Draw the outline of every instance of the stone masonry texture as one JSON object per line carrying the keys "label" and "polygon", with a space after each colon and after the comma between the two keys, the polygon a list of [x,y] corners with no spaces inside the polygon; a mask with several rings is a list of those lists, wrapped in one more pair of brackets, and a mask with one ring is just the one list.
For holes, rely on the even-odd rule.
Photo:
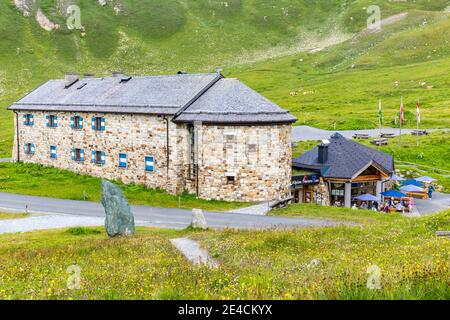
{"label": "stone masonry texture", "polygon": [[[18,112],[19,150],[17,144],[17,134],[14,142],[13,159],[22,161],[26,163],[36,163],[96,177],[143,185],[149,188],[162,188],[172,194],[179,194],[185,191],[192,193],[199,192],[198,196],[203,199],[252,202],[275,200],[289,196],[291,179],[291,124],[234,126],[226,125],[198,124],[195,136],[197,147],[192,158],[191,133],[187,124],[174,124],[169,117],[132,114],[53,112],[33,111],[34,125],[30,127],[23,124],[23,115],[28,112]],[[105,121],[105,131],[96,131],[91,128],[92,117],[103,117]],[[99,165],[91,162],[92,151],[100,151],[105,153],[105,164]],[[71,148],[83,149],[85,158],[83,162],[72,161]],[[48,129],[45,116],[49,114],[58,116],[58,127]],[[83,129],[71,129],[70,121],[73,116],[83,117]],[[119,168],[119,153],[126,153],[128,162],[127,168]],[[146,171],[145,157],[154,157],[154,172]],[[35,145],[35,154],[25,155],[24,144],[31,143]],[[198,165],[198,176],[190,174],[190,167]],[[56,159],[50,157],[51,145],[56,147]]]}

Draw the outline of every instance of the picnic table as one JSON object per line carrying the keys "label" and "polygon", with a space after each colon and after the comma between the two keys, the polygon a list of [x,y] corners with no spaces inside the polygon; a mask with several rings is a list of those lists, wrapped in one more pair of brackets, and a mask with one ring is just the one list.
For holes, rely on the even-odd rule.
{"label": "picnic table", "polygon": [[371,143],[377,146],[388,145],[388,139],[386,138],[382,138],[378,139],[375,139],[371,141]]}
{"label": "picnic table", "polygon": [[353,138],[356,139],[368,139],[370,137],[369,134],[359,133],[357,133],[353,135]]}
{"label": "picnic table", "polygon": [[412,135],[421,136],[425,135],[429,135],[429,132],[426,130],[413,130],[411,133]]}
{"label": "picnic table", "polygon": [[393,133],[382,133],[381,136],[381,138],[388,138],[388,139],[390,138],[394,138],[395,136],[395,134]]}

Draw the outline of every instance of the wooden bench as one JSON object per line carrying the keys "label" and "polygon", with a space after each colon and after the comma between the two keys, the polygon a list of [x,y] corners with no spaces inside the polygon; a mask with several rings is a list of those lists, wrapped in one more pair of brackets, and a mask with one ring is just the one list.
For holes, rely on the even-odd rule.
{"label": "wooden bench", "polygon": [[355,139],[369,139],[370,135],[369,137],[369,134],[362,134],[356,133],[358,134],[354,134],[353,137]]}
{"label": "wooden bench", "polygon": [[386,139],[394,138],[395,136],[395,134],[393,133],[382,133],[381,136],[381,138],[388,138]]}
{"label": "wooden bench", "polygon": [[377,146],[388,145],[388,143],[389,143],[387,138],[382,138],[380,139],[375,139],[371,141],[371,143]]}
{"label": "wooden bench", "polygon": [[426,192],[408,192],[407,195],[413,197],[413,198],[417,198],[428,199],[429,197],[428,198],[428,193]]}
{"label": "wooden bench", "polygon": [[415,130],[411,132],[412,135],[421,136],[425,135],[429,135],[429,132],[426,130]]}

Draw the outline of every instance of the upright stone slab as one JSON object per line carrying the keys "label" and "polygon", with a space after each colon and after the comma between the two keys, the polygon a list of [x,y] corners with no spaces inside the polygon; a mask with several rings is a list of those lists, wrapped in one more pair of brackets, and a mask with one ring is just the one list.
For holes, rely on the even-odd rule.
{"label": "upright stone slab", "polygon": [[208,226],[204,215],[202,210],[200,209],[193,209],[193,219],[191,225],[192,227],[196,229],[200,229],[204,230],[208,229]]}
{"label": "upright stone slab", "polygon": [[126,236],[135,234],[135,227],[134,218],[127,201],[122,192],[118,186],[105,180],[102,180],[102,197],[101,201],[105,209],[106,216],[105,223],[107,234],[112,237],[124,235]]}

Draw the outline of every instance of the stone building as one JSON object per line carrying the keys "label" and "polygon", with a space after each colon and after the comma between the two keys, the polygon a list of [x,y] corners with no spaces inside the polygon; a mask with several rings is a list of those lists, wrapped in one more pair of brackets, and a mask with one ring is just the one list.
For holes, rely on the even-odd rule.
{"label": "stone building", "polygon": [[130,77],[116,74],[112,77],[100,78],[68,76],[63,80],[50,80],[9,107],[15,114],[15,135],[13,157],[15,161],[42,164],[88,175],[144,185],[150,188],[162,188],[173,194],[179,194],[185,191],[195,194],[200,198],[233,201],[259,201],[276,200],[290,196],[291,166],[291,125],[296,119],[287,112],[235,79],[224,78],[221,74],[181,74],[162,76]]}
{"label": "stone building", "polygon": [[306,203],[313,203],[346,207],[351,207],[354,198],[364,194],[371,194],[381,199],[381,192],[385,191],[386,185],[394,172],[394,161],[392,156],[343,137],[340,133],[336,133],[328,140],[324,141],[316,147],[293,160],[293,169],[304,173],[293,177],[291,190],[295,202]]}

